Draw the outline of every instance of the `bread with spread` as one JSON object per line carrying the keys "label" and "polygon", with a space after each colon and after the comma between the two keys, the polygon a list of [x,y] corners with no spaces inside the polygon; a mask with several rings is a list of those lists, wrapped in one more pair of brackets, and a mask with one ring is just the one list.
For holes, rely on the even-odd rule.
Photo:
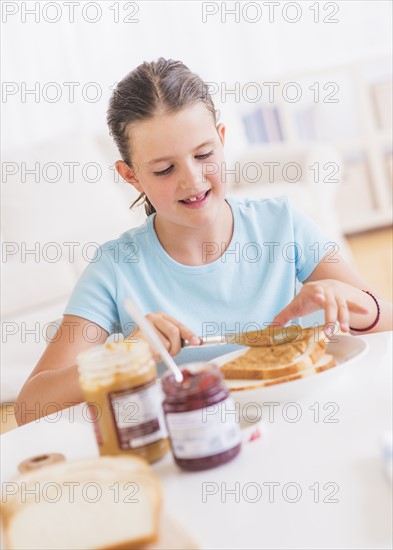
{"label": "bread with spread", "polygon": [[[327,345],[323,331],[311,328],[303,329],[300,336],[285,343],[255,347],[248,349],[244,354],[220,367],[230,389],[242,389],[242,387],[263,387],[297,379],[314,374],[335,366],[333,355],[325,354]],[[249,385],[249,380],[258,381],[254,386]],[[248,381],[242,384],[241,380]]]}
{"label": "bread with spread", "polygon": [[247,379],[230,379],[226,380],[226,384],[229,389],[233,391],[239,391],[271,386],[290,381],[296,380],[310,376],[329,369],[336,366],[333,356],[329,354],[324,354],[320,360],[310,368],[291,375],[270,379],[263,380],[257,379],[253,380]]}

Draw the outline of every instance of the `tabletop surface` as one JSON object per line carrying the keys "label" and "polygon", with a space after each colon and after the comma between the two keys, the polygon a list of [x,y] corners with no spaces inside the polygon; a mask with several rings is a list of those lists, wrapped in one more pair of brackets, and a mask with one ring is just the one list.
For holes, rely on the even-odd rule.
{"label": "tabletop surface", "polygon": [[[235,460],[221,467],[203,472],[187,473],[178,469],[169,453],[152,467],[162,480],[166,509],[199,544],[201,548],[211,549],[232,548],[300,548],[338,548],[392,548],[392,489],[383,466],[382,455],[382,434],[392,428],[392,332],[361,336],[370,344],[367,353],[346,369],[345,373],[314,394],[296,403],[297,421],[291,421],[287,403],[263,409],[260,425],[261,438],[243,444],[241,453]],[[3,484],[17,475],[17,464],[28,457],[47,452],[61,452],[69,459],[98,456],[93,430],[86,417],[86,403],[26,425],[1,436],[1,466]]]}

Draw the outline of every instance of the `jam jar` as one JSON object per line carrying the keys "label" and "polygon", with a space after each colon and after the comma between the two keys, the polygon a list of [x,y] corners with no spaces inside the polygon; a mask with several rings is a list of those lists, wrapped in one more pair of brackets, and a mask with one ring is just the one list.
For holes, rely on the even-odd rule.
{"label": "jam jar", "polygon": [[169,445],[162,407],[162,394],[156,379],[156,366],[147,342],[141,340],[136,343],[122,341],[96,346],[78,355],[77,359],[80,384],[88,405],[89,418],[93,424],[100,455],[137,454],[152,463],[161,458],[169,449]]}
{"label": "jam jar", "polygon": [[198,362],[184,365],[180,367],[183,375],[183,382],[176,382],[174,375],[168,371],[162,378],[162,386],[165,396],[163,407],[171,446],[176,464],[183,469],[193,471],[209,469],[223,464],[231,460],[239,453],[241,445],[240,425],[236,418],[234,402],[223,382],[223,378],[218,367],[212,363]]}

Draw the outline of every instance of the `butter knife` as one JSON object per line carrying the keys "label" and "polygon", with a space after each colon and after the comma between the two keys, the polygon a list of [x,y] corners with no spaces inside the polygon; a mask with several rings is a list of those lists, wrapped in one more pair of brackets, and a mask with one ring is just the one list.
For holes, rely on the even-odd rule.
{"label": "butter knife", "polygon": [[[291,326],[283,327],[273,326],[256,331],[251,331],[240,333],[232,333],[215,335],[211,335],[200,337],[203,346],[209,345],[238,344],[236,345],[254,347],[270,345],[277,345],[287,343],[301,337],[302,331],[302,327],[299,325],[289,325]],[[190,344],[187,340],[182,340],[182,347],[199,347],[199,345]]]}

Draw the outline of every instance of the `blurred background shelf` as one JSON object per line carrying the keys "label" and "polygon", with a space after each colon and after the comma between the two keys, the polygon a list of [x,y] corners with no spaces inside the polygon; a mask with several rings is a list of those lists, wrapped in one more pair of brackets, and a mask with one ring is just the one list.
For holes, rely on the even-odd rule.
{"label": "blurred background shelf", "polygon": [[[346,235],[387,226],[392,224],[392,106],[393,102],[392,85],[392,56],[386,55],[313,71],[290,73],[266,80],[277,83],[274,96],[264,97],[258,102],[244,101],[239,106],[239,113],[249,145],[280,143],[296,146],[301,143],[330,144],[341,154],[340,181],[336,203],[341,226]],[[267,90],[267,83],[260,80],[259,89]]]}

